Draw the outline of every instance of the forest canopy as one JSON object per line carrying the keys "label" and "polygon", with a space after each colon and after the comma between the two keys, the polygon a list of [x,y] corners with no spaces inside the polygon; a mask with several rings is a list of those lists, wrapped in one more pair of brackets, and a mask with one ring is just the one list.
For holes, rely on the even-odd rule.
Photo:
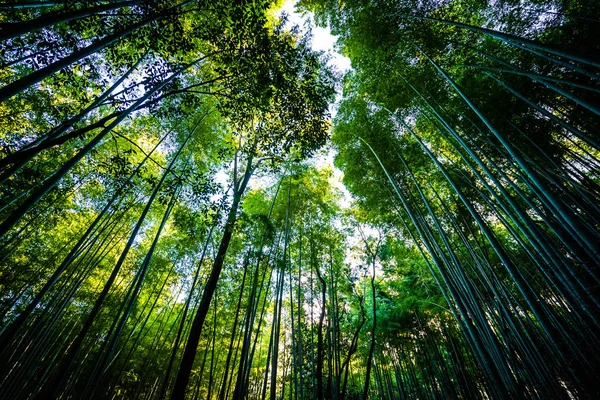
{"label": "forest canopy", "polygon": [[280,11],[283,1],[161,0],[10,0],[0,3],[0,399],[535,399],[599,399],[600,335],[600,2],[593,0],[391,0],[299,0],[295,10],[337,37],[336,49],[351,61],[352,69],[342,73],[326,52],[316,50],[310,27],[293,25]]}

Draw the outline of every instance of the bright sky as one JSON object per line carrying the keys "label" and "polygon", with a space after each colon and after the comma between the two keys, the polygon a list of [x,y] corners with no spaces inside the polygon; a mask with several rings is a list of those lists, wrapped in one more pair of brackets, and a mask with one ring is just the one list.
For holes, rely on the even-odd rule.
{"label": "bright sky", "polygon": [[297,25],[301,28],[306,29],[310,26],[312,30],[313,37],[312,44],[313,49],[327,52],[331,57],[330,64],[342,72],[345,72],[351,68],[350,60],[335,50],[336,37],[331,34],[329,28],[322,28],[314,26],[314,24],[311,20],[309,15],[303,16],[296,12],[295,7],[296,0],[286,0],[280,12],[284,12],[288,14],[288,20],[290,24]]}

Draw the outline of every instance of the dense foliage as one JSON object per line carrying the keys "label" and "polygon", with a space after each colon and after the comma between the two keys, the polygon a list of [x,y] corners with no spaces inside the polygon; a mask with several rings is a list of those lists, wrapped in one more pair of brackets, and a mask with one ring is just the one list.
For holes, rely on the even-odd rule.
{"label": "dense foliage", "polygon": [[[310,35],[277,16],[280,5],[270,1],[164,0],[10,1],[0,6],[0,398],[221,399],[429,399],[539,399],[598,398],[597,372],[600,368],[600,152],[600,3],[592,0],[521,1],[303,0],[297,6],[339,37],[338,49],[352,61],[352,69],[341,79],[322,53],[312,50]],[[337,171],[323,164],[329,142],[337,152],[335,162],[352,197],[341,191]],[[343,91],[334,121],[328,114],[338,87]]]}

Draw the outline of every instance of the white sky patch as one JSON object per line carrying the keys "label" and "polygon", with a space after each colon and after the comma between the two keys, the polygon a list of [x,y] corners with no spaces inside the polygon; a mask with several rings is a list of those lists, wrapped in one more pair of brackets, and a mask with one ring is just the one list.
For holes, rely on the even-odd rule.
{"label": "white sky patch", "polygon": [[351,206],[352,196],[342,182],[343,176],[343,172],[334,166],[333,162],[337,151],[331,146],[327,146],[327,147],[311,158],[310,162],[315,168],[319,169],[328,168],[332,169],[333,174],[329,181],[330,186],[340,191],[342,196],[339,205],[343,208],[348,208]]}
{"label": "white sky patch", "polygon": [[216,183],[217,183],[224,187],[224,188],[228,186],[230,182],[231,178],[229,172],[224,169],[220,169],[216,174],[214,178]]}
{"label": "white sky patch", "polygon": [[351,69],[351,63],[349,59],[338,52],[335,48],[337,37],[332,35],[329,28],[315,27],[309,15],[302,15],[296,12],[295,6],[296,0],[287,0],[284,4],[280,11],[280,16],[284,11],[288,16],[288,23],[291,25],[298,25],[301,29],[305,30],[312,27],[312,46],[314,50],[326,52],[330,56],[329,65],[341,72],[344,73]]}

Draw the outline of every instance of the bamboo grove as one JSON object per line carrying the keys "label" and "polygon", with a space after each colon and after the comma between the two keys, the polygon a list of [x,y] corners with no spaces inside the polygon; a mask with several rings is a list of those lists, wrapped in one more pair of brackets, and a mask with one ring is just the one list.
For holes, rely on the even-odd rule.
{"label": "bamboo grove", "polygon": [[[452,0],[301,0],[296,7],[338,37],[337,49],[351,60],[353,68],[343,76],[323,53],[313,50],[309,31],[292,26],[278,12],[282,2],[201,0],[125,0],[49,1],[10,0],[0,4],[0,399],[22,399],[594,399],[600,396],[596,375],[600,368],[600,139],[600,3],[593,0],[516,1]],[[342,192],[339,171],[323,162],[332,151],[349,193]]]}

